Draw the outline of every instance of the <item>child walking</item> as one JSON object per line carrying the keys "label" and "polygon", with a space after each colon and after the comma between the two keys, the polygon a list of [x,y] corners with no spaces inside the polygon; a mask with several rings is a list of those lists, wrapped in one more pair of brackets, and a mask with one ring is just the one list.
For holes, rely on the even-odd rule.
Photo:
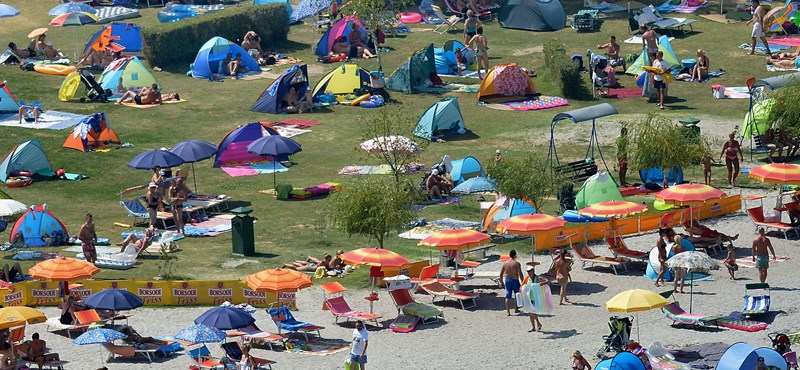
{"label": "child walking", "polygon": [[730,275],[730,280],[736,280],[735,275],[735,271],[738,271],[738,265],[736,262],[736,256],[733,245],[729,244],[727,248],[727,255],[725,261],[724,259],[724,264],[728,271]]}

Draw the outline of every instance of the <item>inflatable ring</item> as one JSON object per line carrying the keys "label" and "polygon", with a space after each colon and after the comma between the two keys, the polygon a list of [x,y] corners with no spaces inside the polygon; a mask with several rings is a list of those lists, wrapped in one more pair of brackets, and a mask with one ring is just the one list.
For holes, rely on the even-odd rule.
{"label": "inflatable ring", "polygon": [[374,95],[370,97],[371,98],[365,100],[360,103],[361,108],[376,108],[382,106],[385,102],[383,97],[380,95]]}
{"label": "inflatable ring", "polygon": [[422,16],[420,13],[414,12],[400,12],[399,14],[398,12],[398,17],[401,23],[406,24],[411,24],[418,23],[422,21]]}
{"label": "inflatable ring", "polygon": [[65,76],[77,71],[77,69],[75,66],[52,64],[34,64],[34,70],[40,73],[54,75],[63,75]]}
{"label": "inflatable ring", "polygon": [[12,177],[8,179],[5,183],[7,187],[12,188],[24,187],[32,184],[33,180],[30,177],[26,176],[20,176],[18,177]]}
{"label": "inflatable ring", "polygon": [[332,56],[326,61],[323,63],[333,63],[342,61],[346,59],[347,57],[348,56],[344,53],[339,53],[339,54]]}

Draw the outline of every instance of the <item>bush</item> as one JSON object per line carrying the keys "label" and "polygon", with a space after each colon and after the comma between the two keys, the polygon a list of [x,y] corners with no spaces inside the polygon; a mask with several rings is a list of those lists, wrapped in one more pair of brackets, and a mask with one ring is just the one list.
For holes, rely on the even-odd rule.
{"label": "bush", "polygon": [[144,48],[143,53],[152,66],[175,66],[188,64],[192,62],[201,46],[212,37],[219,36],[237,43],[247,31],[254,31],[261,37],[262,45],[271,45],[276,42],[282,42],[286,40],[289,29],[288,16],[284,3],[257,6],[249,5],[242,5],[197,17],[185,19],[174,23],[166,23],[153,27],[143,28],[142,35]]}
{"label": "bush", "polygon": [[556,40],[545,40],[543,51],[545,59],[545,67],[553,78],[555,83],[565,98],[573,98],[582,99],[588,96],[588,91],[584,83],[578,64],[572,61],[567,55],[565,47]]}

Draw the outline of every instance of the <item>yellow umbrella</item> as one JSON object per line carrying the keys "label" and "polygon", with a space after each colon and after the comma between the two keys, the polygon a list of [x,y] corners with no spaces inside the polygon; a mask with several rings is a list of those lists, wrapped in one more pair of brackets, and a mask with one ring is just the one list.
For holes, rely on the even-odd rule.
{"label": "yellow umbrella", "polygon": [[27,324],[34,324],[46,322],[47,319],[44,313],[29,307],[21,306],[12,306],[10,307],[0,308],[0,330],[20,326]]}
{"label": "yellow umbrella", "polygon": [[[606,307],[609,312],[636,312],[638,322],[638,312],[645,311],[666,306],[668,303],[664,297],[657,293],[649,290],[639,289],[633,289],[618,294],[606,302]],[[637,342],[639,339],[639,326],[637,323]]]}

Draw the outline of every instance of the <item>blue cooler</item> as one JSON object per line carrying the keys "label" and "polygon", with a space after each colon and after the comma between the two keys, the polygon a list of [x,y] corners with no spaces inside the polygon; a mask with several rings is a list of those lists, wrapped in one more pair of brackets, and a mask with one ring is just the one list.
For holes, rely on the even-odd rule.
{"label": "blue cooler", "polygon": [[696,64],[696,59],[692,59],[691,58],[687,59],[684,59],[681,61],[683,69],[684,68],[689,69],[693,68]]}

